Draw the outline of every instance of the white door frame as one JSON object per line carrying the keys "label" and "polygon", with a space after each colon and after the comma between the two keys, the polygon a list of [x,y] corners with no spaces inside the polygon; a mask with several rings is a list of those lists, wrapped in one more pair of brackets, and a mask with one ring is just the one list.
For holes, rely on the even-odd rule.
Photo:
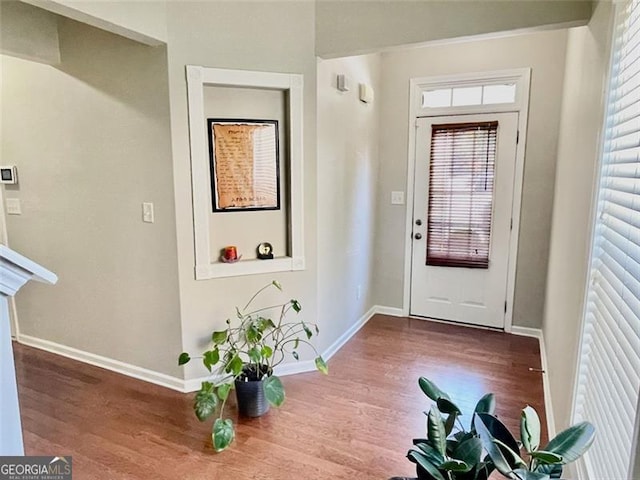
{"label": "white door frame", "polygon": [[[410,79],[410,93],[408,155],[407,165],[405,247],[403,316],[410,316],[411,262],[412,257],[413,205],[415,170],[416,121],[418,117],[484,113],[515,112],[519,113],[518,126],[519,139],[516,151],[512,216],[513,226],[510,239],[506,297],[507,303],[504,326],[505,332],[511,332],[512,325],[516,269],[523,183],[531,68],[517,69],[453,75],[415,78]],[[516,97],[514,103],[457,107],[431,108],[422,107],[422,92],[429,89],[489,84],[491,83],[516,83]]]}

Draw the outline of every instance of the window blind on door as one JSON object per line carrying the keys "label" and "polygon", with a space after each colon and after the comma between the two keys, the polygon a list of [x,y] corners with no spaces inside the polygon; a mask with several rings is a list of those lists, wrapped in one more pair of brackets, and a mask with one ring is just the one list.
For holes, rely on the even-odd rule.
{"label": "window blind on door", "polygon": [[432,266],[488,268],[490,248],[496,150],[498,122],[433,125],[432,130],[430,154],[426,264]]}
{"label": "window blind on door", "polygon": [[617,7],[611,72],[598,191],[598,197],[590,267],[590,281],[587,294],[573,421],[589,420],[596,426],[596,439],[593,446],[584,456],[582,476],[588,478],[627,479],[631,474],[631,462],[640,387],[640,0],[632,0]]}

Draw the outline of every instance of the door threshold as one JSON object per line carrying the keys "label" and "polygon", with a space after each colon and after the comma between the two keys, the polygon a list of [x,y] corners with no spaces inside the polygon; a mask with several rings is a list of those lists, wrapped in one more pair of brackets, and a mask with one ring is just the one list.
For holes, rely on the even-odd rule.
{"label": "door threshold", "polygon": [[416,320],[445,324],[453,325],[470,328],[492,331],[497,332],[505,333],[504,328],[492,327],[471,324],[463,322],[451,320],[446,320],[409,314],[408,318]]}

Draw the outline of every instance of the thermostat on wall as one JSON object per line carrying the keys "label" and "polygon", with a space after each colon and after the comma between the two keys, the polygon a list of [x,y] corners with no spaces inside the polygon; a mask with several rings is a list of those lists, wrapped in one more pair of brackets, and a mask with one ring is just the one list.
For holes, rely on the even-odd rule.
{"label": "thermostat on wall", "polygon": [[17,170],[16,166],[0,166],[0,183],[7,184],[17,184]]}

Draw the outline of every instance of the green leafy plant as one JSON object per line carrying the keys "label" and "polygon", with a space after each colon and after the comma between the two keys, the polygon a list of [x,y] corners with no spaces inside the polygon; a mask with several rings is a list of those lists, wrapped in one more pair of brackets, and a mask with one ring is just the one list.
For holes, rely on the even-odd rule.
{"label": "green leafy plant", "polygon": [[596,429],[588,422],[582,422],[561,432],[544,447],[540,449],[541,423],[535,409],[527,405],[522,411],[520,421],[520,443],[515,439],[508,429],[495,415],[495,396],[491,393],[485,395],[478,402],[473,413],[470,430],[466,432],[459,419],[462,413],[452,400],[429,379],[422,376],[419,380],[420,389],[435,403],[427,413],[427,439],[413,439],[414,447],[408,452],[408,458],[417,465],[418,480],[486,480],[494,469],[511,480],[548,480],[561,477],[564,465],[574,461],[584,454],[594,441]]}
{"label": "green leafy plant", "polygon": [[[480,436],[483,445],[498,471],[505,477],[515,480],[547,480],[561,477],[563,470],[563,466],[580,458],[592,444],[595,438],[595,428],[590,422],[581,422],[561,432],[547,444],[544,448],[540,448],[541,425],[537,412],[532,407],[528,406],[522,410],[520,422],[520,435],[521,443],[518,443],[506,427],[494,416],[487,413],[479,414],[474,417],[473,423]],[[525,458],[520,455],[523,449]]]}
{"label": "green leafy plant", "polygon": [[[199,356],[193,358],[202,360],[203,365],[212,375],[211,381],[203,382],[200,390],[196,393],[193,407],[195,414],[200,421],[205,421],[217,412],[212,431],[213,448],[218,452],[227,448],[232,442],[235,436],[233,420],[223,418],[226,403],[236,381],[263,381],[264,396],[270,404],[278,408],[285,401],[285,392],[282,382],[273,372],[275,367],[285,360],[288,355],[299,360],[298,350],[301,345],[310,348],[316,353],[315,366],[321,373],[328,374],[328,367],[309,340],[320,331],[316,324],[306,323],[298,318],[294,321],[287,320],[289,314],[299,314],[302,307],[295,298],[281,304],[257,308],[253,308],[254,301],[266,290],[272,287],[282,290],[280,283],[274,280],[257,291],[242,309],[236,307],[236,320],[226,319],[227,329],[212,332],[210,347]],[[178,364],[183,366],[192,359],[189,353],[184,352],[179,355]],[[276,321],[271,318],[270,313],[277,312]]]}
{"label": "green leafy plant", "polygon": [[[423,480],[486,480],[494,469],[493,461],[488,457],[483,457],[483,450],[481,441],[473,426],[468,432],[461,423],[460,418],[463,414],[461,410],[451,399],[448,394],[439,389],[435,383],[424,377],[420,377],[418,384],[425,395],[435,402],[428,412],[424,412],[427,417],[427,437],[413,440],[414,446],[407,454],[408,459],[416,464],[418,479]],[[478,401],[473,413],[493,413],[495,409],[495,398],[493,394],[487,394]]]}

